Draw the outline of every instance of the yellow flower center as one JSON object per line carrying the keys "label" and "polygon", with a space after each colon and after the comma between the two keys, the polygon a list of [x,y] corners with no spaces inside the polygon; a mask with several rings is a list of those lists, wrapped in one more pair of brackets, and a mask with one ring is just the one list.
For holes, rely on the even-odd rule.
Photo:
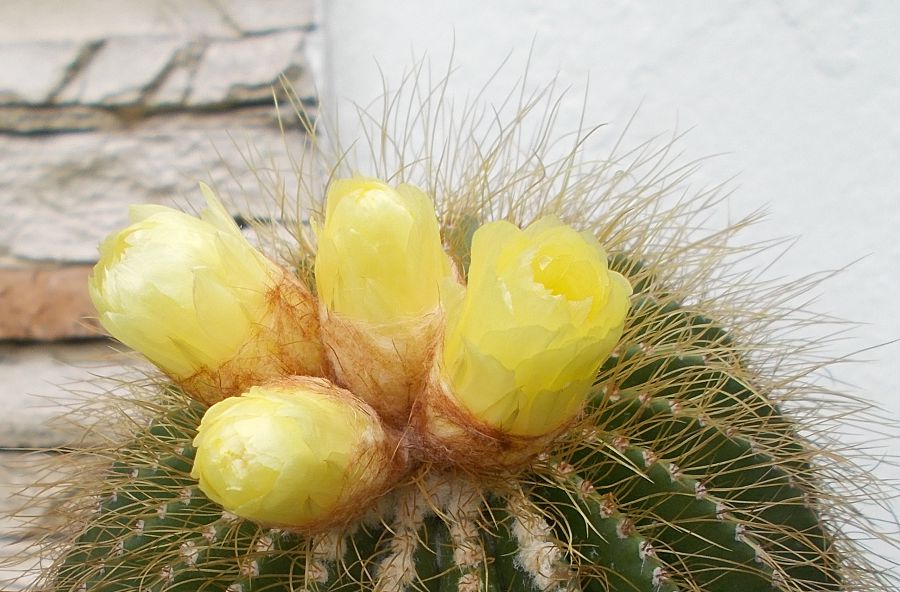
{"label": "yellow flower center", "polygon": [[572,268],[577,266],[573,258],[549,245],[539,247],[531,264],[534,281],[540,284],[553,295],[561,296],[570,301],[578,301],[591,297],[596,289],[595,274],[586,274]]}

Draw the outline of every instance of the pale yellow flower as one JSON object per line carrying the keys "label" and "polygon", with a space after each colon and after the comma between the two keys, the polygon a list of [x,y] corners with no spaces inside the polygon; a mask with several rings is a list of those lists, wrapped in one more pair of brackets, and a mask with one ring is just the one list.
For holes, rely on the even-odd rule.
{"label": "pale yellow flower", "polygon": [[356,177],[334,181],[328,190],[324,224],[317,228],[316,280],[320,302],[323,340],[338,382],[374,406],[385,420],[397,426],[407,421],[412,400],[424,383],[441,321],[440,296],[442,288],[451,277],[451,263],[442,246],[439,226],[431,199],[414,186],[403,184],[394,189],[378,179]]}
{"label": "pale yellow flower", "polygon": [[293,277],[251,246],[209,188],[201,185],[208,206],[199,219],[166,207],[154,205],[133,206],[130,211],[131,225],[107,238],[100,246],[100,258],[89,281],[89,291],[102,325],[112,336],[146,356],[194,396],[209,403],[240,393],[256,381],[284,374],[323,374],[325,361],[319,337],[316,305],[312,295]]}
{"label": "pale yellow flower", "polygon": [[571,421],[580,412],[599,368],[620,339],[632,289],[626,279],[619,274],[608,270],[606,253],[593,235],[577,232],[553,217],[545,217],[522,230],[505,221],[486,224],[474,233],[466,297],[449,312],[444,344],[441,374],[455,402],[480,422],[514,436],[540,436],[552,432]]}
{"label": "pale yellow flower", "polygon": [[394,454],[396,442],[386,433],[374,411],[347,391],[337,388],[326,380],[303,377],[287,379],[252,388],[242,396],[230,398],[213,405],[204,415],[193,443],[197,450],[191,474],[208,497],[236,515],[268,525],[318,529],[343,522],[368,504],[396,474],[399,455]]}

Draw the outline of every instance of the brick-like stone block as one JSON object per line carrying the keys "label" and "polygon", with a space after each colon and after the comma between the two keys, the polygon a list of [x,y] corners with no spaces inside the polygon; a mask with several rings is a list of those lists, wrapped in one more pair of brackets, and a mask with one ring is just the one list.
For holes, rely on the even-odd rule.
{"label": "brick-like stone block", "polygon": [[218,5],[223,14],[228,15],[229,20],[244,32],[270,31],[285,28],[286,24],[298,28],[310,28],[315,21],[316,2],[295,0],[263,0],[252,2],[244,0],[219,0]]}
{"label": "brick-like stone block", "polygon": [[[0,70],[0,107],[31,105],[46,107],[59,106],[139,107],[145,111],[163,108],[206,108],[254,103],[271,98],[273,88],[278,89],[283,76],[295,87],[301,97],[312,95],[305,52],[305,31],[297,28],[243,37],[210,38],[199,34],[192,37],[164,36],[114,37],[89,43],[55,42],[40,42],[0,45],[0,57],[5,65]],[[0,112],[0,131],[11,128],[2,125],[3,116]]]}
{"label": "brick-like stone block", "polygon": [[145,367],[136,354],[122,354],[108,341],[88,341],[86,342],[43,344],[16,344],[0,342],[0,406],[4,410],[0,417],[0,448],[35,447],[39,448],[72,445],[80,433],[70,423],[72,409],[111,390],[127,389],[127,382],[141,378],[140,369]]}
{"label": "brick-like stone block", "polygon": [[147,118],[117,130],[59,134],[51,140],[43,136],[0,135],[0,207],[5,219],[0,228],[0,250],[14,257],[31,261],[90,262],[96,259],[97,245],[104,236],[128,223],[128,205],[148,201],[167,204],[199,201],[198,181],[208,181],[226,196],[234,196],[249,208],[268,209],[270,201],[260,196],[257,175],[284,175],[284,187],[290,196],[297,185],[285,144],[302,151],[307,138],[297,125],[288,128],[286,139],[274,122],[274,109],[265,107],[198,115],[180,114]]}
{"label": "brick-like stone block", "polygon": [[64,83],[69,69],[78,59],[87,46],[85,42],[57,41],[36,43],[32,42],[10,43],[0,43],[0,104],[40,104],[48,102]]}
{"label": "brick-like stone block", "polygon": [[90,41],[115,36],[147,36],[170,35],[189,37],[201,32],[206,35],[216,37],[239,36],[246,33],[257,34],[279,29],[311,27],[315,17],[315,3],[311,0],[95,0],[62,1],[58,0],[3,0],[0,4],[0,38],[10,42],[40,40]]}
{"label": "brick-like stone block", "polygon": [[302,50],[305,33],[298,31],[284,31],[267,35],[212,42],[206,49],[197,69],[187,101],[190,106],[236,103],[266,99],[272,96],[272,88],[278,85],[278,77],[283,74],[290,79],[298,79],[305,66]]}
{"label": "brick-like stone block", "polygon": [[101,331],[94,318],[95,312],[87,292],[87,279],[90,272],[90,265],[75,266],[47,266],[21,269],[0,268],[0,339],[33,340],[52,340],[99,336]]}
{"label": "brick-like stone block", "polygon": [[114,105],[139,103],[147,90],[161,78],[178,50],[185,45],[185,41],[176,37],[116,37],[103,41],[92,54],[61,93],[56,102]]}

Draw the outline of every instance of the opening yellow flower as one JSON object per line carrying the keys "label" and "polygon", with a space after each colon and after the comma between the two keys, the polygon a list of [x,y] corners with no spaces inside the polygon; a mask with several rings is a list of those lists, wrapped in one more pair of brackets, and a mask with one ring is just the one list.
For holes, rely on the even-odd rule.
{"label": "opening yellow flower", "polygon": [[319,336],[317,311],[313,297],[301,283],[250,245],[209,187],[201,185],[208,206],[199,219],[166,207],[154,205],[133,206],[130,211],[131,225],[107,238],[100,246],[100,258],[89,281],[89,291],[103,328],[120,341],[143,354],[198,399],[211,403],[243,391],[255,382],[286,374],[323,375],[325,361]]}
{"label": "opening yellow flower", "polygon": [[580,411],[601,363],[607,358],[621,336],[632,287],[622,275],[608,270],[606,253],[593,235],[577,232],[553,217],[545,217],[522,230],[504,220],[487,224],[474,232],[470,272],[465,296],[449,314],[444,343],[441,374],[455,403],[477,420],[507,434],[532,437],[548,434],[570,422]]}

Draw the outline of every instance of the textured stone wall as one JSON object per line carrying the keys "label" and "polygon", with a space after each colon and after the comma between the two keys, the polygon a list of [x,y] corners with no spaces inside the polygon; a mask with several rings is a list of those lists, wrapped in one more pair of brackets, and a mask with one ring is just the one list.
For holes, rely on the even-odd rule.
{"label": "textured stone wall", "polygon": [[0,197],[4,223],[0,227],[0,254],[26,261],[83,262],[93,259],[97,240],[124,220],[124,205],[137,200],[162,202],[191,192],[198,178],[223,183],[234,175],[245,185],[253,178],[236,149],[249,139],[256,149],[265,150],[282,144],[272,110],[272,88],[284,74],[303,96],[312,93],[305,56],[305,41],[313,26],[308,2],[127,1],[28,2],[23,0],[0,3]]}
{"label": "textured stone wall", "polygon": [[[97,337],[85,283],[100,238],[127,222],[127,205],[137,202],[197,204],[197,181],[207,181],[244,208],[254,209],[259,169],[266,175],[290,172],[286,146],[299,151],[305,139],[301,127],[294,124],[283,139],[272,98],[284,76],[310,108],[316,104],[306,49],[316,28],[315,0],[5,0],[0,3],[0,407],[0,515],[13,503],[15,484],[31,480],[15,448],[58,446],[65,437],[49,420],[82,394],[99,389],[88,382],[93,372],[123,363],[106,341]],[[8,524],[0,521],[0,558],[22,546],[8,537]],[[248,167],[248,158],[261,168]],[[11,583],[0,590],[18,589]]]}

